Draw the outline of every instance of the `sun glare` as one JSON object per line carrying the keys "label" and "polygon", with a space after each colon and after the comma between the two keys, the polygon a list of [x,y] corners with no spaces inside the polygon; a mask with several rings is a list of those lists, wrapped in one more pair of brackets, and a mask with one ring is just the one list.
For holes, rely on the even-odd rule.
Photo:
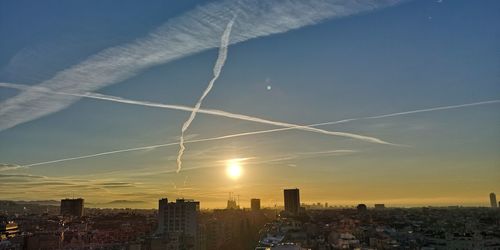
{"label": "sun glare", "polygon": [[238,179],[242,174],[242,168],[238,161],[228,161],[228,163],[226,169],[227,176],[234,180]]}

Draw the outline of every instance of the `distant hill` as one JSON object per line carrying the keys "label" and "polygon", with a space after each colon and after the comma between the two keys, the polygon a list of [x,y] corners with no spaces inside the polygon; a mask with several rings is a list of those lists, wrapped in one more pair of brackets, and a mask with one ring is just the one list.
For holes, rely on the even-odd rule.
{"label": "distant hill", "polygon": [[106,203],[109,204],[144,204],[147,202],[142,201],[138,201],[124,200],[116,200]]}
{"label": "distant hill", "polygon": [[10,204],[15,205],[13,204],[22,205],[32,205],[49,206],[60,206],[60,201],[50,200],[29,201],[14,201],[4,200],[0,200],[0,203],[3,204]]}
{"label": "distant hill", "polygon": [[104,208],[141,208],[149,205],[149,203],[143,201],[125,200],[113,200],[113,201],[102,203],[86,203],[89,207]]}
{"label": "distant hill", "polygon": [[[109,202],[97,203],[85,202],[85,207],[92,208],[150,208],[152,207],[150,203],[144,201],[130,200],[114,200]],[[37,206],[40,207],[53,206],[60,207],[60,201],[52,200],[45,200],[23,201],[0,200],[0,209],[8,207],[18,207],[22,208],[24,206],[29,207],[33,207]]]}

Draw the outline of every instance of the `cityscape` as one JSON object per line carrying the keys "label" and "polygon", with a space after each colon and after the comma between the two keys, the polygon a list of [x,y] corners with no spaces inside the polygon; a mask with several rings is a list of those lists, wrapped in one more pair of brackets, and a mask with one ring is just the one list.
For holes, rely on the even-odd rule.
{"label": "cityscape", "polygon": [[355,207],[331,207],[327,203],[305,204],[300,202],[300,189],[283,189],[283,207],[261,208],[260,198],[251,198],[249,208],[240,207],[239,202],[232,197],[228,200],[226,209],[200,210],[200,201],[181,198],[174,201],[163,198],[158,201],[158,209],[145,210],[137,209],[101,209],[85,208],[83,198],[61,199],[60,206],[36,204],[20,204],[10,201],[1,201],[0,249],[174,249],[214,250],[219,249],[298,249],[486,249],[500,249],[500,202],[497,203],[495,192],[489,195],[491,207],[462,207],[458,206],[406,208],[388,207],[383,204],[375,204],[369,207],[365,204],[359,204]]}
{"label": "cityscape", "polygon": [[500,0],[125,0],[0,0],[0,250],[439,250],[500,250],[500,123]]}

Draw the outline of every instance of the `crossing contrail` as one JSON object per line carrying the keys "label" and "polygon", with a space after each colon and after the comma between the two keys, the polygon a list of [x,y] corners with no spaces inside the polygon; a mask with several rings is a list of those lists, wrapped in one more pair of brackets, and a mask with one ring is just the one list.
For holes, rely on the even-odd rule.
{"label": "crossing contrail", "polygon": [[[213,109],[200,109],[196,112],[217,116],[265,124],[305,131],[334,136],[339,136],[361,140],[369,142],[391,145],[395,145],[377,138],[362,135],[343,132],[330,131],[308,126],[293,124],[284,122],[274,121],[256,117],[239,114]],[[43,92],[49,94],[72,96],[108,101],[127,104],[136,105],[159,108],[186,111],[191,112],[195,109],[191,107],[179,105],[166,104],[144,101],[127,99],[120,97],[89,92],[81,93],[70,93],[58,91],[53,91],[44,87],[22,85],[24,84],[4,83],[0,83],[0,87],[3,87],[35,92]]]}
{"label": "crossing contrail", "polygon": [[[122,81],[136,75],[153,66],[162,64],[220,46],[220,34],[227,25],[227,20],[233,18],[234,13],[238,13],[238,18],[231,33],[231,44],[243,42],[252,39],[286,32],[306,26],[317,24],[333,18],[339,18],[392,6],[405,1],[395,0],[366,0],[362,1],[342,0],[231,0],[220,0],[201,5],[177,17],[169,19],[163,24],[145,36],[128,43],[107,48],[61,71],[55,73],[53,77],[42,82],[36,86],[44,87],[57,91],[74,93],[91,92]],[[25,91],[0,103],[0,131],[62,110],[80,99],[78,96],[63,96],[31,91]],[[13,61],[12,63],[27,63],[26,59]],[[27,74],[30,72],[13,72],[17,74]],[[28,58],[26,55],[18,58]]]}
{"label": "crossing contrail", "polygon": [[[378,119],[399,116],[409,115],[419,113],[439,111],[453,109],[463,108],[484,105],[495,104],[500,103],[500,99],[496,99],[494,100],[490,100],[478,102],[454,105],[443,106],[416,110],[393,113],[373,116],[353,118],[327,122],[318,123],[307,125],[309,127],[339,124],[362,120],[373,119]],[[172,142],[174,143],[159,144],[147,146],[124,149],[105,152],[61,159],[28,164],[24,165],[18,165],[21,167],[29,167],[76,160],[96,157],[119,153],[144,150],[153,149],[178,145],[180,142]],[[234,138],[253,135],[270,133],[295,129],[292,127],[286,127],[288,128],[283,128],[264,130],[240,133],[209,138],[192,140],[185,141],[185,143],[192,143],[212,141]]]}
{"label": "crossing contrail", "polygon": [[219,50],[218,57],[214,66],[213,71],[213,76],[204,92],[196,104],[189,117],[182,126],[179,145],[179,150],[177,158],[177,172],[181,171],[182,165],[182,157],[184,153],[185,149],[184,142],[184,135],[187,130],[194,119],[201,106],[203,101],[212,89],[215,82],[219,77],[223,67],[227,58],[227,53],[229,42],[230,35],[234,22],[234,18],[229,21],[221,37],[220,46]]}

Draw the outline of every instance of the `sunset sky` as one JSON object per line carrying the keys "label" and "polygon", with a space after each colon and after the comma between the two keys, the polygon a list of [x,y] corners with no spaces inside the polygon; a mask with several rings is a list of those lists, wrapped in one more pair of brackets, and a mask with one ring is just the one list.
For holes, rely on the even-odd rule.
{"label": "sunset sky", "polygon": [[[0,1],[0,199],[23,200],[48,200],[76,196],[85,198],[87,203],[102,204],[117,200],[133,201],[133,207],[156,207],[158,199],[183,197],[199,200],[202,208],[224,207],[230,191],[239,196],[242,206],[249,207],[249,198],[261,198],[264,206],[283,205],[283,188],[300,188],[302,203],[327,202],[331,205],[342,205],[384,203],[388,206],[452,205],[488,206],[489,192],[500,192],[500,1],[447,0],[381,1],[316,0],[312,1],[289,0],[143,1],[12,1]],[[181,171],[176,174],[181,128],[191,112],[147,106],[143,102],[194,107],[213,76],[222,35],[225,30],[229,34],[226,60],[219,77],[201,105],[202,110],[214,110],[214,114],[198,113],[184,135],[187,141],[211,138],[206,141],[187,143]],[[353,119],[336,124],[276,131],[225,138],[221,136],[283,128],[290,125],[307,125]],[[241,166],[241,176],[228,176],[226,167],[232,163]],[[89,92],[112,96],[116,101],[91,98],[80,98]],[[172,145],[113,153],[108,152],[160,144]],[[139,105],[116,102],[119,98],[137,101]],[[68,158],[107,153],[80,159]],[[227,28],[232,19],[234,23],[232,30]]]}

